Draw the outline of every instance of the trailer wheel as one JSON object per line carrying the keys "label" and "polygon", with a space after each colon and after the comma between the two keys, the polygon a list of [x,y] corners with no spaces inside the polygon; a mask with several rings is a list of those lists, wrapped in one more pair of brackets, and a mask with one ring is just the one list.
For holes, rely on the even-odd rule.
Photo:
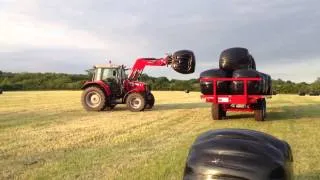
{"label": "trailer wheel", "polygon": [[84,108],[88,111],[101,111],[105,108],[106,104],[106,99],[107,99],[104,93],[100,88],[93,86],[87,88],[83,90],[81,101]]}
{"label": "trailer wheel", "polygon": [[151,93],[149,93],[146,98],[147,98],[146,103],[146,104],[145,108],[147,109],[151,109],[154,105],[155,101],[154,95]]}
{"label": "trailer wheel", "polygon": [[267,111],[266,100],[264,99],[263,98],[262,103],[264,108],[262,109],[264,110],[263,112],[264,114],[263,113],[264,119],[267,117]]}
{"label": "trailer wheel", "polygon": [[221,113],[222,117],[227,117],[226,114],[228,112],[221,110]]}
{"label": "trailer wheel", "polygon": [[223,116],[224,112],[223,114],[224,110],[223,112],[221,105],[217,104],[212,104],[211,112],[212,116],[212,119],[215,120],[221,120]]}
{"label": "trailer wheel", "polygon": [[266,116],[266,103],[265,99],[261,99],[263,100],[259,100],[257,103],[257,105],[254,111],[255,120],[258,121],[264,121]]}
{"label": "trailer wheel", "polygon": [[131,93],[128,97],[126,103],[129,110],[133,112],[143,111],[145,107],[146,101],[145,97],[142,95],[138,93]]}

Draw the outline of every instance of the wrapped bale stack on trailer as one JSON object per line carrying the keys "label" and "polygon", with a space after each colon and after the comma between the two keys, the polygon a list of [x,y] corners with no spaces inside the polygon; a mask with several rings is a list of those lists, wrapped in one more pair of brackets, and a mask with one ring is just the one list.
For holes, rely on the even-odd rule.
{"label": "wrapped bale stack on trailer", "polygon": [[256,120],[262,121],[266,116],[266,107],[265,96],[272,96],[272,85],[271,76],[256,70],[256,63],[253,57],[246,48],[236,47],[224,50],[221,54],[219,60],[219,69],[210,69],[205,71],[200,74],[200,86],[202,95],[201,97],[206,99],[207,102],[213,103],[212,108],[212,115],[213,119],[220,119],[225,116],[227,111],[254,111]]}

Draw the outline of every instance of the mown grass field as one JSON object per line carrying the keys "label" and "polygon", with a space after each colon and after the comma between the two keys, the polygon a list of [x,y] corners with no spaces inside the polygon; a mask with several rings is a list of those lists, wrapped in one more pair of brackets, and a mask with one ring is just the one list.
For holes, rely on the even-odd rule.
{"label": "mown grass field", "polygon": [[190,146],[197,135],[209,129],[230,128],[246,128],[266,132],[287,141],[291,144],[294,156],[295,179],[320,179],[320,97],[300,97],[296,95],[277,95],[268,101],[268,120],[264,122],[255,122],[250,114],[231,114],[228,120],[212,121],[209,113],[210,105],[202,102],[199,97],[200,93],[168,92],[155,92],[156,104],[154,110],[136,113],[130,112],[123,105],[117,106],[113,112],[85,112],[80,103],[80,91],[53,91],[51,92],[5,92],[0,97],[0,179],[155,179],[181,179],[185,160]]}

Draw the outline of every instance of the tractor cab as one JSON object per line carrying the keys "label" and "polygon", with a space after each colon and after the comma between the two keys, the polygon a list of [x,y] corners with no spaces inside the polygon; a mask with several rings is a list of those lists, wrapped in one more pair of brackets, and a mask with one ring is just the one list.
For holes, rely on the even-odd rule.
{"label": "tractor cab", "polygon": [[109,85],[111,90],[113,94],[117,95],[121,95],[123,91],[122,86],[122,84],[123,80],[127,79],[127,74],[126,76],[125,70],[126,70],[122,64],[122,66],[118,65],[106,64],[108,65],[95,65],[89,72],[92,76],[92,81],[102,81]]}

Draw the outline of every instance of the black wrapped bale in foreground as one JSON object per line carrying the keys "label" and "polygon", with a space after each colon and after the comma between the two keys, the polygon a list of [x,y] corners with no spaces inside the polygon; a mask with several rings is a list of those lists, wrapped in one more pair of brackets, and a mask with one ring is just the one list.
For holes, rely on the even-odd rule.
{"label": "black wrapped bale in foreground", "polygon": [[289,144],[270,135],[260,132],[251,130],[239,129],[224,129],[220,130],[212,130],[204,133],[197,138],[190,149],[185,168],[183,180],[202,180],[215,179],[224,180],[222,179],[235,180],[237,179],[242,180],[291,180],[293,173],[292,167],[293,159],[291,149]]}

